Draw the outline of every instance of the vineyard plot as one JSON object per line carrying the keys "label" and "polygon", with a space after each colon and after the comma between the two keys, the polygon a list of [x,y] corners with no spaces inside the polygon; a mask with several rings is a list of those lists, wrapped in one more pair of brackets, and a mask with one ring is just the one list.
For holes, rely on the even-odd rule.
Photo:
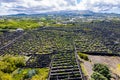
{"label": "vineyard plot", "polygon": [[26,68],[40,68],[49,67],[51,59],[51,54],[35,54],[31,55],[31,56],[26,63],[25,69]]}
{"label": "vineyard plot", "polygon": [[23,34],[25,32],[5,32],[1,34],[0,37],[0,49],[4,46],[8,44],[13,40]]}
{"label": "vineyard plot", "polygon": [[76,61],[75,54],[73,53],[65,52],[61,52],[63,53],[58,53],[54,55],[52,60],[50,68],[51,70],[50,69],[49,79],[47,80],[83,80],[82,77],[82,71],[80,71],[81,69],[80,70]]}
{"label": "vineyard plot", "polygon": [[[14,55],[18,54],[22,55],[35,54],[46,54],[51,53],[56,50],[56,51],[63,50],[73,50],[73,46],[72,42],[75,41],[76,49],[82,52],[91,52],[108,53],[119,53],[120,49],[119,45],[119,39],[115,37],[111,37],[109,41],[109,36],[107,37],[102,34],[103,33],[99,34],[99,29],[95,29],[93,28],[94,31],[85,31],[84,28],[79,27],[73,28],[72,27],[66,28],[60,27],[62,28],[52,27],[47,27],[42,29],[32,30],[24,31],[26,34],[22,36],[13,43],[12,43],[8,46],[4,47],[1,51],[0,49],[0,55],[10,54],[14,54]],[[3,44],[5,44],[7,43],[3,41],[5,40],[1,38],[1,43],[4,42]],[[116,43],[115,41],[115,45],[111,44],[116,40],[118,40]],[[14,34],[13,37],[10,37],[14,39]],[[104,29],[103,31],[105,32]],[[17,34],[16,35],[17,37]]]}

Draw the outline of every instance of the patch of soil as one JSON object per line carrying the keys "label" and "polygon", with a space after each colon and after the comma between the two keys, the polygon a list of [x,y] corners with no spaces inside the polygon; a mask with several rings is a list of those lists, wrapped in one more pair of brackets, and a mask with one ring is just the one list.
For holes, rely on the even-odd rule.
{"label": "patch of soil", "polygon": [[[113,73],[120,76],[120,73],[118,73],[114,70],[116,70],[118,66],[119,63],[120,65],[120,57],[116,57],[104,56],[97,56],[89,55],[89,60],[91,61],[84,61],[84,64],[86,69],[88,73],[88,75],[89,79],[92,73],[93,73],[92,68],[93,64],[97,63],[106,64],[112,72]],[[115,75],[111,75],[114,76],[115,78]],[[118,79],[113,79],[116,80]],[[119,70],[118,72],[120,72]],[[119,78],[118,80],[120,80]]]}

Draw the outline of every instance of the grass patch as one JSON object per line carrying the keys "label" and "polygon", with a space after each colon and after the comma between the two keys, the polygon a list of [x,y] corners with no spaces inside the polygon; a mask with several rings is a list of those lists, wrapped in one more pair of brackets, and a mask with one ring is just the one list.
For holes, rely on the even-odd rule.
{"label": "grass patch", "polygon": [[80,64],[83,74],[86,76],[88,76],[87,70],[86,69],[83,63]]}

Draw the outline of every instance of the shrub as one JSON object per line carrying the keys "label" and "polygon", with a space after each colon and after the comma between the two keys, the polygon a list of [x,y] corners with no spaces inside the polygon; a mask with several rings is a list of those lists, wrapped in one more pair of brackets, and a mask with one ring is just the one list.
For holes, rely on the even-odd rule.
{"label": "shrub", "polygon": [[0,80],[13,80],[11,76],[7,73],[2,73],[4,72],[0,71]]}
{"label": "shrub", "polygon": [[0,70],[4,72],[5,73],[9,73],[13,72],[16,68],[15,66],[7,62],[0,61]]}
{"label": "shrub", "polygon": [[3,57],[3,58],[0,62],[0,70],[4,72],[5,73],[11,73],[16,69],[25,65],[25,62],[23,57],[21,57],[15,56],[17,57],[10,56],[7,56]]}
{"label": "shrub", "polygon": [[96,63],[98,64],[94,64],[93,69],[94,71],[99,73],[104,76],[109,80],[110,80],[111,77],[109,68],[106,66],[107,65]]}
{"label": "shrub", "polygon": [[36,75],[32,77],[31,80],[41,80],[41,77],[37,75]]}
{"label": "shrub", "polygon": [[101,74],[97,72],[94,72],[91,76],[92,79],[90,80],[109,80]]}
{"label": "shrub", "polygon": [[81,58],[88,61],[89,59],[87,54],[84,54],[79,52],[78,54],[80,58]]}
{"label": "shrub", "polygon": [[28,74],[25,74],[24,79],[32,78],[33,76],[37,74],[37,71],[34,69],[30,70],[26,73]]}

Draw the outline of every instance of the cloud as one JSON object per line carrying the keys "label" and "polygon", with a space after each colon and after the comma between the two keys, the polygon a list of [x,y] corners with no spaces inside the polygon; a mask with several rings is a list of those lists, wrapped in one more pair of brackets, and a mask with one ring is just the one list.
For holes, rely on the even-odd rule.
{"label": "cloud", "polygon": [[[30,14],[43,12],[50,11],[64,10],[68,9],[72,9],[74,5],[75,6],[76,5],[75,2],[75,0],[1,0],[0,3],[1,1],[0,6],[0,10],[2,10],[1,14],[0,12],[1,15],[5,14],[9,14],[13,13],[12,14],[16,13],[14,14],[19,13],[26,13]],[[9,13],[10,10],[11,13]]]}
{"label": "cloud", "polygon": [[44,12],[52,11],[67,10],[90,10],[96,12],[112,12],[119,13],[120,7],[120,0],[0,0],[0,11],[1,9],[0,13],[1,11],[0,15],[4,15],[13,14],[21,13],[34,14]]}
{"label": "cloud", "polygon": [[[119,11],[120,10],[120,6],[119,3],[120,5],[120,0],[83,0],[78,4],[77,5],[77,9],[82,10],[90,10],[96,12],[105,12],[114,10],[116,7]],[[119,13],[118,11],[117,13]]]}

